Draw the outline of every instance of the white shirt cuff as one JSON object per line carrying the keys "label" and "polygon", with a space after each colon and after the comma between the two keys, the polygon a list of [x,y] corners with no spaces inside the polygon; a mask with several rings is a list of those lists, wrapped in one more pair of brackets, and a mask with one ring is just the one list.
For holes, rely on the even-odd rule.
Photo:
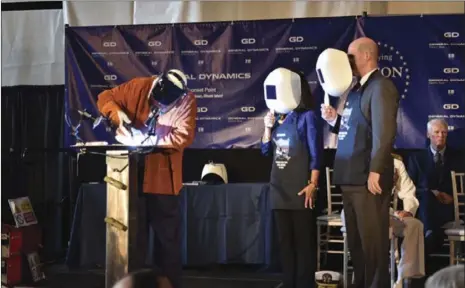
{"label": "white shirt cuff", "polygon": [[336,119],[335,119],[331,121],[327,121],[327,122],[330,126],[334,127],[337,121],[337,116]]}

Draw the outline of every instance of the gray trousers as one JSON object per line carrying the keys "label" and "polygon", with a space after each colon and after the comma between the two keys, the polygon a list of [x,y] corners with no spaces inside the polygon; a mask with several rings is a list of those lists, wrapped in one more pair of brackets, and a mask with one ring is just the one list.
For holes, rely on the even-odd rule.
{"label": "gray trousers", "polygon": [[[402,220],[396,217],[392,216],[390,218],[390,225],[395,236],[403,239],[401,247],[401,257],[397,268],[398,274],[397,282],[400,283],[403,279],[414,278],[420,278],[425,276],[424,245],[424,240],[423,223],[419,220],[413,217],[407,217]],[[342,224],[345,226],[345,217],[344,210],[341,211]],[[391,216],[393,212],[391,208]]]}
{"label": "gray trousers", "polygon": [[401,257],[397,268],[398,274],[397,283],[407,278],[422,278],[425,274],[424,249],[424,238],[423,225],[421,221],[413,217],[406,217],[401,220],[396,217],[391,217],[391,226],[396,237],[403,238],[401,249]]}

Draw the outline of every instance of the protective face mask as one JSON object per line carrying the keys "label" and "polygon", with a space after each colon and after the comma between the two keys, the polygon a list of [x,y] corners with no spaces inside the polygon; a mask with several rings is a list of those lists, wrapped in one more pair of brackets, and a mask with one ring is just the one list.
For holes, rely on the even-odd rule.
{"label": "protective face mask", "polygon": [[[326,95],[337,97],[342,96],[349,88],[352,82],[353,77],[350,59],[346,52],[332,48],[328,48],[319,55],[316,66],[317,74],[319,82],[325,92]],[[325,98],[325,104],[328,104]]]}
{"label": "protective face mask", "polygon": [[270,73],[266,78],[263,85],[264,87],[264,96],[267,108],[281,114],[287,114],[297,108],[301,101],[301,85],[300,76],[296,73],[285,68],[277,68]]}

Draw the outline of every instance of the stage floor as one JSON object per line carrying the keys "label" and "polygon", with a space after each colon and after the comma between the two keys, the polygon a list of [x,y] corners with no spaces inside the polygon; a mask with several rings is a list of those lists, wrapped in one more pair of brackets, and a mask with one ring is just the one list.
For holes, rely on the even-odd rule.
{"label": "stage floor", "polygon": [[[259,266],[249,265],[213,265],[200,268],[185,269],[183,275],[183,288],[215,288],[219,287],[224,288],[277,288],[281,286],[280,274],[269,272],[274,270],[263,271]],[[47,278],[45,282],[35,285],[18,285],[17,288],[27,288],[31,287],[46,288],[80,288],[84,287],[89,288],[104,288],[104,270],[100,268],[89,269],[69,270],[67,266],[63,264],[54,264],[56,265],[45,266],[44,268]],[[448,265],[448,259],[444,258],[434,258],[434,265],[432,273]],[[409,288],[420,288],[424,287],[425,278],[413,280]],[[327,267],[333,265],[328,265],[322,269],[328,269],[337,271],[336,267]],[[334,264],[334,259],[330,256],[328,262]]]}
{"label": "stage floor", "polygon": [[[215,269],[208,271],[188,270],[184,271],[183,280],[183,288],[214,288],[218,287],[227,288],[273,288],[280,286],[279,274],[275,274],[255,272],[240,272],[235,269],[231,271],[225,271],[222,269]],[[80,288],[84,287],[89,288],[104,288],[104,269],[80,270],[70,271],[63,265],[50,266],[46,271],[47,277],[47,281],[35,286],[17,286],[21,287],[62,288]]]}

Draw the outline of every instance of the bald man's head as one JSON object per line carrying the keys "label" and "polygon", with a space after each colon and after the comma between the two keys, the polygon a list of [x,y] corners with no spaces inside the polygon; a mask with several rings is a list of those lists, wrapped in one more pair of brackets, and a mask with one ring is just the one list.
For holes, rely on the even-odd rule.
{"label": "bald man's head", "polygon": [[147,269],[145,270],[141,270],[130,274],[126,276],[117,282],[112,288],[172,288],[170,281],[165,277],[160,275],[157,271]]}
{"label": "bald man's head", "polygon": [[349,45],[348,50],[348,54],[353,56],[354,65],[354,75],[362,77],[366,74],[374,69],[378,67],[378,45],[371,39],[366,37],[362,37],[355,40]]}

